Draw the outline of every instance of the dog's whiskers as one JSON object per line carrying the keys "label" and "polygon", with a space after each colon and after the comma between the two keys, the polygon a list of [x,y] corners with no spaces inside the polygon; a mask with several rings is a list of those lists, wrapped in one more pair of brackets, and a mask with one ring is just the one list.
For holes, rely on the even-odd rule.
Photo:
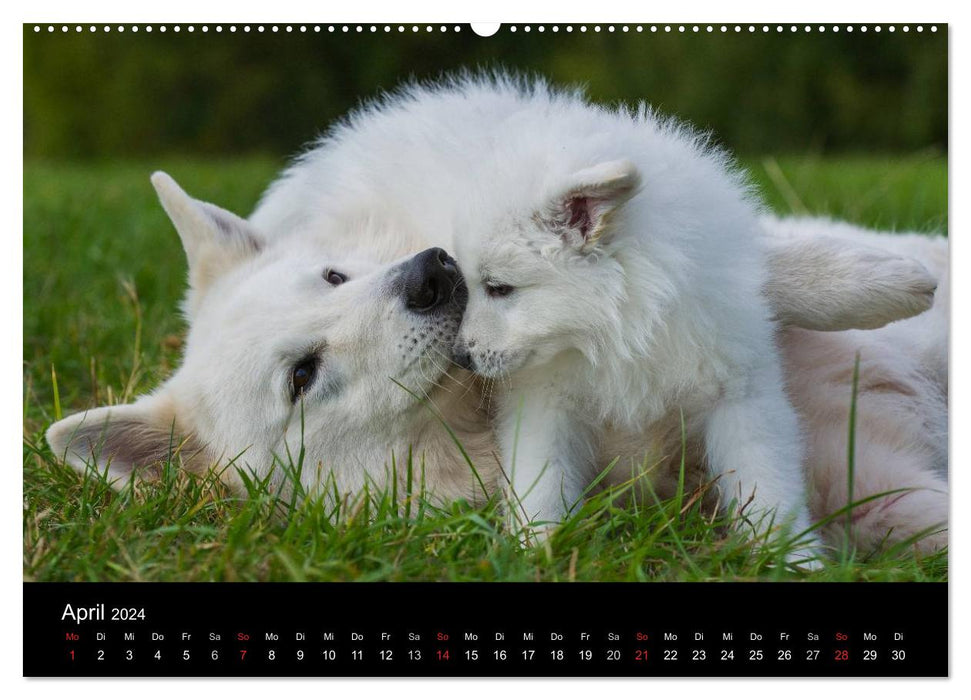
{"label": "dog's whiskers", "polygon": [[425,371],[424,361],[431,362],[441,373],[441,369],[428,355],[423,355],[419,357],[417,365],[422,378],[425,383],[439,388],[450,393],[451,391],[436,381],[429,378]]}

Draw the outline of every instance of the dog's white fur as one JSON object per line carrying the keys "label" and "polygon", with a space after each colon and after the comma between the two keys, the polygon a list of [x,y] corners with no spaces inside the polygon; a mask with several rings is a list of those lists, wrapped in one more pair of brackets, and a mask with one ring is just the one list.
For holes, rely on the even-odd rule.
{"label": "dog's white fur", "polygon": [[[285,472],[275,466],[297,463],[302,444],[309,454],[299,478],[310,495],[332,487],[340,495],[361,491],[366,481],[384,486],[393,470],[400,467],[402,478],[412,445],[423,447],[415,460],[415,490],[421,477],[439,486],[451,496],[474,499],[472,477],[456,467],[459,457],[445,431],[437,431],[436,417],[420,407],[419,399],[437,388],[461,319],[461,306],[430,315],[412,314],[403,303],[395,282],[404,261],[380,262],[373,257],[333,256],[325,241],[304,238],[270,242],[248,223],[223,209],[191,199],[165,174],[157,173],[152,180],[182,239],[188,257],[190,287],[185,311],[191,322],[181,367],[160,389],[130,405],[99,408],[61,420],[48,431],[50,445],[77,467],[93,461],[111,480],[123,483],[136,465],[152,465],[178,449],[184,461],[197,470],[230,463],[259,478],[281,483]],[[439,392],[438,408],[448,412],[468,452],[483,462],[492,445],[489,427],[458,393]],[[317,376],[300,401],[292,400],[289,383],[292,369],[309,355],[319,358]],[[347,275],[349,281],[333,288],[325,273],[332,269]],[[238,486],[238,469],[225,469],[225,477]]]}
{"label": "dog's white fur", "polygon": [[[818,520],[841,510],[851,501],[848,486],[848,432],[853,368],[857,353],[860,359],[855,427],[853,501],[862,503],[851,511],[853,544],[868,552],[885,542],[913,541],[918,549],[929,552],[947,545],[948,501],[948,368],[949,290],[948,247],[946,238],[915,234],[876,234],[847,224],[817,219],[767,219],[764,225],[788,251],[796,250],[792,243],[818,241],[842,242],[856,266],[873,262],[890,275],[895,266],[901,274],[892,296],[908,288],[907,272],[898,265],[918,262],[939,281],[933,309],[875,330],[826,333],[789,326],[780,337],[790,398],[802,418],[807,448],[808,493],[813,516]],[[846,519],[836,518],[823,527],[828,540],[837,542],[845,535]],[[869,286],[882,285],[872,276],[861,277],[860,284]],[[886,254],[906,256],[888,265]],[[891,298],[880,293],[874,300]],[[910,278],[919,283],[920,275]]]}
{"label": "dog's white fur", "polygon": [[[184,440],[182,456],[196,470],[227,459],[261,476],[272,473],[274,458],[300,443],[299,417],[283,396],[286,361],[318,342],[336,348],[332,366],[348,395],[304,402],[305,485],[314,490],[329,473],[341,492],[352,492],[368,480],[387,484],[392,451],[400,463],[410,448],[425,470],[428,489],[443,499],[479,498],[478,478],[490,489],[503,482],[488,458],[494,446],[480,386],[440,357],[454,330],[439,329],[445,340],[400,364],[396,352],[410,322],[381,290],[396,260],[434,244],[461,250],[462,237],[491,221],[508,230],[517,217],[542,211],[557,216],[556,208],[541,209],[562,194],[562,170],[575,156],[552,156],[543,168],[512,168],[494,150],[488,132],[472,142],[461,141],[472,127],[503,120],[514,132],[532,122],[509,107],[524,100],[515,85],[498,89],[464,83],[497,102],[466,100],[457,89],[411,91],[393,102],[360,112],[277,181],[249,222],[185,197],[166,177],[155,177],[156,186],[183,239],[189,259],[192,289],[185,308],[191,325],[183,366],[160,390],[130,406],[97,409],[57,422],[47,436],[54,450],[80,469],[94,456],[111,477],[125,477],[135,465],[151,464]],[[856,254],[836,236],[791,236],[769,220],[760,228],[778,244],[754,247],[752,229],[702,251],[683,251],[674,243],[649,262],[669,277],[634,280],[662,302],[700,314],[663,327],[687,334],[696,362],[715,350],[706,375],[717,386],[747,354],[753,335],[772,349],[770,310],[759,294],[762,289],[779,319],[811,328],[867,327],[922,311],[930,302],[934,281],[920,265],[889,252]],[[567,168],[568,188],[609,186],[592,194],[634,198],[627,206],[612,208],[614,229],[627,223],[655,178],[668,183],[655,192],[661,209],[651,228],[701,238],[694,196],[703,193],[711,206],[724,210],[723,224],[730,227],[754,221],[737,179],[725,173],[723,160],[674,126],[660,125],[645,113],[634,119],[583,108],[574,96],[557,97],[539,90],[551,109],[576,109],[580,122],[630,124],[653,132],[660,158],[639,168],[645,187],[635,196],[628,153],[611,154],[609,132],[586,140],[603,169]],[[763,426],[759,400],[779,410],[782,440],[768,439],[770,449],[786,452],[767,474],[779,494],[758,474],[745,485],[733,474],[739,496],[756,483],[759,500],[803,519],[795,416],[782,395],[779,361],[770,350],[755,358],[753,372],[768,374],[769,397],[744,383],[722,387],[749,397],[703,433],[728,454],[760,447],[764,440],[740,440],[729,418],[757,409],[756,427]],[[688,418],[707,412],[706,395],[695,393],[696,406],[678,396],[677,414],[664,413],[665,431],[641,431],[632,419],[642,409],[659,410],[652,392],[640,391],[628,410],[604,409],[582,416],[586,425],[596,413],[606,420],[605,440],[587,453],[590,466],[624,454],[643,463],[644,453],[680,457],[680,408]],[[627,362],[658,347],[656,311],[647,310],[636,319],[653,330],[649,344],[628,343],[613,360],[599,340],[580,345],[592,367]],[[713,249],[737,252],[740,269],[716,274],[683,300],[676,297],[693,264],[714,264]],[[425,395],[448,419],[480,470],[474,477],[434,416],[388,378],[402,376],[414,394]],[[608,230],[594,242],[560,241],[552,233],[541,257],[590,259],[587,244],[609,249],[611,237]],[[697,388],[697,376],[676,352],[670,377],[660,364],[645,374],[660,386]],[[328,265],[351,273],[352,284],[324,291],[308,281]],[[835,485],[840,462],[810,463],[810,480],[817,489]],[[812,356],[789,358],[790,373],[815,367]],[[711,191],[684,194],[693,177],[712,181]],[[574,278],[564,289],[575,297],[577,284],[597,288],[603,280]],[[718,296],[713,290],[741,273],[733,296]],[[882,468],[908,482],[910,473],[891,462]],[[737,315],[752,335],[722,326]],[[617,247],[592,266],[625,257]],[[521,139],[507,146],[538,149],[542,143]],[[840,294],[828,293],[834,276],[845,282]],[[769,248],[768,270],[753,252]],[[729,307],[744,301],[752,309],[736,315]],[[889,300],[874,293],[883,289],[903,290]],[[688,160],[666,170],[663,157]],[[830,369],[846,364],[822,352]],[[712,308],[702,308],[703,293],[715,296]],[[787,294],[789,277],[802,294]],[[807,250],[815,251],[816,263],[805,264]],[[803,414],[810,434],[815,416]],[[475,187],[470,174],[485,174]],[[716,336],[725,346],[711,347]]]}

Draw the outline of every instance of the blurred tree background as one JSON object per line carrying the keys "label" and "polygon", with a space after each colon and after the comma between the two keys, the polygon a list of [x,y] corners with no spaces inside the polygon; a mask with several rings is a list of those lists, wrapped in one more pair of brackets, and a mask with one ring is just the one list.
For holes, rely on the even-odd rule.
{"label": "blurred tree background", "polygon": [[410,79],[428,79],[455,68],[505,68],[542,74],[557,82],[584,83],[595,100],[645,101],[713,132],[721,142],[740,154],[947,151],[947,31],[845,32],[792,31],[746,32],[665,32],[578,31],[511,32],[507,26],[490,38],[477,37],[469,27],[398,32],[385,33],[383,28],[315,33],[313,26],[248,31],[182,26],[181,32],[125,28],[91,33],[86,24],[80,32],[24,26],[24,154],[28,159],[110,159],[161,155],[271,154],[278,157],[295,153],[336,118],[365,99]]}

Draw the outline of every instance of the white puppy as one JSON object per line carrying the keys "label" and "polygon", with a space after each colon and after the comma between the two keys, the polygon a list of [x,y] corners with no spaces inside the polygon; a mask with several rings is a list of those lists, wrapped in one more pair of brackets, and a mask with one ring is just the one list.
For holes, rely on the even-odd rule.
{"label": "white puppy", "polygon": [[762,530],[782,521],[798,532],[810,526],[802,470],[803,450],[797,417],[786,396],[771,311],[762,291],[766,281],[766,252],[760,242],[757,207],[725,156],[682,127],[648,113],[603,109],[573,94],[553,92],[542,85],[467,82],[421,96],[426,115],[425,160],[453,163],[453,182],[446,220],[454,230],[455,249],[469,286],[469,304],[460,332],[458,357],[478,374],[503,381],[498,434],[505,468],[527,522],[558,522],[576,506],[595,475],[604,424],[645,431],[658,454],[678,458],[681,439],[700,450],[728,500],[736,501]]}

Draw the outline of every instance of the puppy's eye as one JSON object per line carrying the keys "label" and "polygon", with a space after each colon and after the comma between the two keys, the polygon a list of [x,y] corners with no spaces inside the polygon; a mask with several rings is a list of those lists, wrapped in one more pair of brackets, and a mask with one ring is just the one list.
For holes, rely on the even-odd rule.
{"label": "puppy's eye", "polygon": [[317,373],[317,357],[307,357],[294,366],[291,372],[291,398],[294,400],[306,391],[312,383]]}
{"label": "puppy's eye", "polygon": [[326,281],[333,286],[339,286],[348,280],[347,275],[332,269],[326,269],[323,275]]}
{"label": "puppy's eye", "polygon": [[505,297],[512,293],[515,289],[513,286],[504,284],[486,284],[486,292],[489,297]]}

